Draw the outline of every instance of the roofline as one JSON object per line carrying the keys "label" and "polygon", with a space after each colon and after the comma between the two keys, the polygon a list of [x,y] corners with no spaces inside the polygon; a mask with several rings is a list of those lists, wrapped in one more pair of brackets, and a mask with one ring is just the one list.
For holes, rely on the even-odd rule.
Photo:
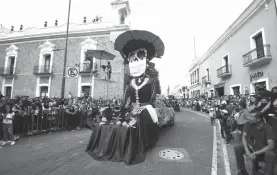
{"label": "roofline", "polygon": [[192,64],[193,65],[189,68],[189,72],[194,69],[197,65],[200,65],[200,61],[198,61],[200,60],[196,61],[196,63]]}
{"label": "roofline", "polygon": [[[60,31],[58,32],[43,33],[33,34],[28,34],[21,36],[13,37],[9,37],[2,39],[0,37],[0,44],[6,44],[14,42],[18,42],[35,40],[42,39],[47,39],[52,38],[50,39],[66,37],[66,31]],[[115,31],[123,31],[130,30],[130,29],[129,25],[121,25],[117,26],[108,27],[93,29],[79,30],[75,30],[69,31],[69,37],[80,36],[86,36],[89,34],[91,35],[108,34]]]}
{"label": "roofline", "polygon": [[200,57],[200,61],[199,64],[201,64],[209,58],[219,47],[223,45],[225,41],[242,27],[245,23],[249,21],[250,18],[256,14],[256,13],[261,7],[263,5],[266,3],[269,3],[273,0],[255,0],[251,2],[251,3],[240,15],[229,27],[214,43],[208,50],[207,52],[203,54],[204,55]]}

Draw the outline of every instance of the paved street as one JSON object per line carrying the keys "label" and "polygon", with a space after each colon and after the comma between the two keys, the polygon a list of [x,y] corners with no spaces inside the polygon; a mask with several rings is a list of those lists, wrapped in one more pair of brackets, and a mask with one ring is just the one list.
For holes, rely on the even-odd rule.
{"label": "paved street", "polygon": [[[164,130],[161,134],[160,138],[154,149],[150,150],[144,163],[127,167],[124,163],[112,162],[99,162],[94,160],[88,155],[84,151],[86,147],[91,131],[87,130],[68,132],[60,132],[44,135],[28,138],[24,138],[19,141],[13,146],[5,146],[0,149],[0,174],[5,175],[16,174],[25,175],[37,174],[42,175],[51,174],[56,175],[71,174],[86,175],[84,174],[105,175],[111,174],[116,175],[172,175],[207,175],[212,173],[212,163],[214,170],[213,175],[217,174],[221,175],[225,174],[224,155],[220,138],[216,140],[217,145],[216,150],[213,150],[213,128],[210,124],[209,120],[203,116],[181,109],[181,112],[177,112],[175,126]],[[159,151],[167,148],[177,150],[184,154],[184,158],[180,160],[167,160],[159,157]]]}

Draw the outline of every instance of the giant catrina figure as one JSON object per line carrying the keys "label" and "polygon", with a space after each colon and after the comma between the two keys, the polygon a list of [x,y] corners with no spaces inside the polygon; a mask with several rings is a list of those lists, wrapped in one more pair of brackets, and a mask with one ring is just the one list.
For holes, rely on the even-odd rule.
{"label": "giant catrina figure", "polygon": [[[119,35],[115,42],[115,50],[119,51],[124,59],[125,64],[128,64],[129,73],[131,78],[125,90],[124,99],[124,105],[125,111],[129,111],[131,113],[125,113],[126,118],[123,118],[122,125],[114,126],[96,126],[95,130],[92,134],[87,150],[90,155],[95,159],[102,160],[123,161],[127,164],[135,164],[143,162],[145,158],[146,151],[154,146],[159,137],[159,133],[160,129],[158,125],[158,118],[155,109],[155,103],[156,95],[160,93],[158,77],[158,72],[154,69],[154,64],[149,61],[155,57],[160,58],[164,52],[164,45],[161,39],[153,33],[147,31],[133,30],[131,31],[127,31]],[[103,143],[102,139],[105,140],[105,144],[101,145]]]}

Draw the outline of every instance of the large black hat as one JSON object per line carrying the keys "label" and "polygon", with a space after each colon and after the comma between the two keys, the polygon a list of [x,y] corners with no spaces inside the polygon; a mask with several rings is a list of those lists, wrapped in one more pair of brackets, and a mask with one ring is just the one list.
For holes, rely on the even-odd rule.
{"label": "large black hat", "polygon": [[139,49],[143,48],[147,50],[147,59],[151,60],[151,59],[155,57],[160,58],[163,56],[164,52],[164,44],[160,37],[150,32],[141,30],[130,30],[132,31],[127,31],[118,36],[115,42],[114,49],[120,52],[122,57],[125,59],[129,54],[130,53],[138,49]]}

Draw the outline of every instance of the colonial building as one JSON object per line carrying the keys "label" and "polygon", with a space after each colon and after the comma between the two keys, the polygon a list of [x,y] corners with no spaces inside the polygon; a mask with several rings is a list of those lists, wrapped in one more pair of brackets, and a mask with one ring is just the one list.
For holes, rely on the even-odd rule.
{"label": "colonial building", "polygon": [[[118,52],[114,50],[114,42],[118,35],[129,29],[129,21],[130,9],[128,1],[124,0],[118,0],[111,3],[111,12],[102,18],[98,17],[89,22],[85,16],[82,24],[69,23],[69,28],[66,71],[65,96],[70,93],[74,96],[79,96],[83,93],[90,92],[93,97],[112,97],[116,96],[121,97],[123,93],[124,83],[124,69],[123,60]],[[15,30],[12,26],[11,31],[0,25],[0,59],[1,73],[0,84],[3,94],[12,97],[17,95],[38,96],[52,96],[61,97],[62,81],[64,67],[66,31],[67,24],[59,25],[57,20],[51,27],[46,21],[43,28],[31,28],[23,29],[22,25],[19,30]],[[103,65],[107,65],[108,60],[102,60],[96,56],[94,57],[88,56],[87,51],[93,50],[104,50],[117,56],[111,61],[112,73],[110,81],[108,81],[107,74],[104,72]]]}
{"label": "colonial building", "polygon": [[200,85],[199,70],[200,66],[199,68],[199,58],[195,58],[192,62],[192,63],[189,69],[190,79],[190,84],[189,88],[190,94],[190,98],[192,98],[199,97],[200,95]]}
{"label": "colonial building", "polygon": [[277,18],[276,5],[274,0],[254,0],[220,37],[199,60],[199,62],[189,71],[197,76],[197,72],[195,73],[195,69],[199,69],[199,75],[201,78],[200,85],[198,85],[194,77],[192,84],[193,87],[200,87],[200,93],[211,97],[214,94],[218,96],[227,95],[246,94],[253,93],[262,88],[269,90],[273,87],[277,85],[277,72],[276,68],[277,62]]}
{"label": "colonial building", "polygon": [[182,82],[184,82],[181,86],[182,91],[184,99],[185,98],[186,99],[190,98],[190,89],[189,88],[191,84],[189,83],[191,82],[190,79],[190,74],[186,74],[184,78],[183,79],[184,81]]}

